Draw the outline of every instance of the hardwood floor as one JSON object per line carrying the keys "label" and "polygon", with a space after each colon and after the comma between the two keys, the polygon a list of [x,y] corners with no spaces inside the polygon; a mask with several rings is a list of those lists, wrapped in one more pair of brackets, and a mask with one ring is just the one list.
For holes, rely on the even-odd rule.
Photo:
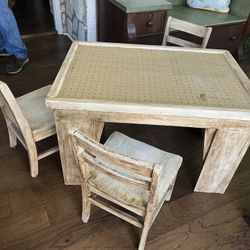
{"label": "hardwood floor", "polygon": [[[93,206],[89,224],[83,224],[81,220],[81,194],[79,186],[64,186],[60,163],[59,155],[57,154],[44,159],[39,162],[39,176],[35,179],[30,178],[28,158],[25,149],[19,144],[15,150],[9,148],[8,143],[7,130],[1,113],[0,116],[0,249],[107,249],[135,249],[139,239],[139,230],[131,225]],[[246,154],[225,195],[213,194],[193,193],[193,188],[198,176],[202,162],[202,150],[203,138],[199,131],[190,129],[171,127],[106,124],[102,138],[103,142],[113,130],[117,130],[158,147],[182,155],[184,159],[175,187],[172,199],[169,203],[165,203],[149,233],[146,249],[179,249],[183,250],[214,249],[224,250],[233,249],[250,249],[250,227],[245,224],[242,218],[243,213],[250,213],[250,149]],[[6,62],[7,58],[0,58],[0,79],[9,85],[15,96],[19,96],[42,86],[52,83],[70,45],[70,41],[64,36],[50,36],[25,41],[29,50],[30,62],[20,74],[13,76],[4,76],[2,68]],[[250,56],[241,65],[250,78]]]}

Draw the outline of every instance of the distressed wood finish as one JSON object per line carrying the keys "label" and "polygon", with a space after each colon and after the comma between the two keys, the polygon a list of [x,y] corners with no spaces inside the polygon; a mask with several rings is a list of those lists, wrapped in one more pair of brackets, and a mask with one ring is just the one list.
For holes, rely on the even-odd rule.
{"label": "distressed wood finish", "polygon": [[[215,134],[211,140],[210,147],[203,167],[203,171],[200,176],[198,182],[196,186],[195,191],[203,191],[205,186],[207,188],[206,192],[217,193],[224,193],[232,178],[237,168],[249,146],[250,142],[250,129],[218,129]],[[216,166],[216,171],[212,171],[213,166]]]}
{"label": "distressed wood finish", "polygon": [[[216,169],[220,167],[220,163],[223,158],[227,164],[227,158],[223,156],[226,151],[225,147],[218,137],[213,138],[213,132],[218,130],[222,131],[225,137],[229,136],[227,132],[229,128],[247,137],[250,123],[250,85],[249,80],[229,52],[221,50],[210,50],[161,46],[149,46],[124,44],[92,43],[75,42],[71,48],[47,98],[47,106],[55,110],[65,183],[70,184],[80,184],[79,172],[75,166],[75,161],[72,156],[67,132],[69,128],[74,127],[83,131],[90,137],[98,140],[104,123],[109,122],[159,125],[204,128],[206,135],[204,145],[204,167],[199,178],[203,180],[198,182],[195,190],[205,192],[216,192],[221,193],[228,185],[231,179],[226,177],[229,173],[223,170],[219,175],[226,180],[212,184],[216,188],[211,188],[211,183],[204,181],[208,175],[216,175]],[[209,160],[213,153],[212,141],[222,145],[216,148],[217,152],[214,163]],[[232,154],[237,156],[237,145],[229,140]],[[237,160],[232,168],[227,169],[232,176],[237,167]],[[91,60],[84,61],[80,58],[89,53]],[[224,93],[232,88],[229,94]],[[149,68],[147,63],[151,59]],[[223,78],[220,76],[223,70]],[[154,70],[155,66],[159,70]],[[132,62],[131,66],[128,62]]]}
{"label": "distressed wood finish", "polygon": [[75,184],[80,185],[80,173],[78,169],[71,166],[76,166],[76,160],[74,156],[72,147],[70,147],[71,143],[71,137],[68,136],[68,130],[73,127],[78,129],[82,131],[92,138],[98,141],[100,140],[104,124],[103,122],[83,121],[79,120],[79,116],[71,116],[71,114],[67,112],[59,111],[55,111],[55,119],[57,131],[58,140],[60,152],[60,156],[61,160],[64,179],[65,184]]}
{"label": "distressed wood finish", "polygon": [[[168,195],[169,198],[169,190],[173,188],[171,186],[175,180],[182,161],[182,157],[167,153],[165,156],[160,149],[159,152],[160,158],[155,163],[153,158],[148,162],[141,161],[148,158],[148,152],[144,152],[145,144],[138,141],[132,143],[132,139],[116,132],[109,137],[112,138],[107,140],[107,146],[98,143],[93,140],[76,129],[72,128],[69,132],[72,137],[73,146],[75,155],[78,161],[78,165],[81,171],[82,177],[82,202],[83,206],[82,213],[82,219],[86,224],[90,218],[91,204],[95,205],[142,229],[141,237],[138,249],[143,250],[145,246],[148,232]],[[132,195],[134,190],[129,187],[134,186],[138,188],[135,182],[139,180],[146,184],[150,183],[147,187],[148,197],[145,205],[139,208],[142,212],[139,214],[144,218],[142,223],[135,215],[131,215],[118,208],[114,208],[110,203],[110,201],[136,214],[134,202],[129,203],[126,197]],[[111,181],[116,181],[120,182],[111,195],[100,182],[107,181],[106,186]],[[136,159],[134,154],[129,155],[129,147],[135,143],[139,146],[133,149],[139,153],[141,159]],[[120,144],[120,142],[124,142],[119,147],[119,153],[108,147],[108,145]],[[124,200],[118,195],[120,189],[126,189]],[[110,177],[108,179],[104,177],[100,177],[99,181],[93,181],[98,175]],[[96,196],[97,194],[108,201],[104,202]],[[162,157],[166,157],[167,161],[162,161],[162,165],[158,165],[161,161]],[[160,187],[164,184],[164,193]],[[168,183],[165,183],[166,178],[170,180]],[[128,175],[130,176],[130,180],[134,180],[134,182],[128,180]],[[142,198],[140,193],[138,199]],[[97,170],[93,167],[96,164]],[[102,165],[97,163],[102,161]],[[93,193],[94,197],[90,195]]]}
{"label": "distressed wood finish", "polygon": [[206,129],[205,132],[204,142],[203,155],[203,159],[205,160],[208,153],[210,149],[210,147],[211,145],[217,130],[215,129]]}
{"label": "distressed wood finish", "polygon": [[[162,44],[164,46],[168,44],[166,43],[169,43],[183,47],[206,48],[207,45],[211,34],[212,32],[212,28],[210,27],[206,27],[199,25],[191,23],[174,18],[170,16],[168,18],[166,26]],[[191,34],[198,37],[202,38],[202,40],[201,44],[199,44],[192,42],[176,37],[175,37],[173,33],[170,34],[171,31],[179,31]]]}
{"label": "distressed wood finish", "polygon": [[38,173],[38,160],[48,156],[58,151],[58,146],[49,149],[44,152],[40,153],[37,152],[36,142],[49,137],[56,134],[55,125],[52,112],[46,109],[44,99],[50,87],[49,85],[35,91],[29,93],[16,99],[14,97],[10,90],[6,84],[0,81],[0,97],[1,101],[0,105],[2,109],[5,120],[7,125],[9,137],[10,147],[14,148],[17,144],[17,138],[28,152],[30,167],[30,172],[32,177],[37,177]]}

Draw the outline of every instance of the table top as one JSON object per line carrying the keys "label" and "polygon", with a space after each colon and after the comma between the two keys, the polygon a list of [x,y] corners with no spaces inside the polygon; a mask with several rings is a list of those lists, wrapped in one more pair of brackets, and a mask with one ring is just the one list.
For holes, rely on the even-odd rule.
{"label": "table top", "polygon": [[196,116],[206,118],[237,119],[250,121],[250,81],[228,51],[208,49],[196,49],[140,45],[74,42],[62,66],[46,100],[47,106],[53,109],[78,109],[92,111],[125,112],[149,114],[159,114],[185,116]]}
{"label": "table top", "polygon": [[122,0],[109,0],[110,2],[119,8],[126,13],[134,13],[150,11],[154,11],[171,9],[172,8],[172,4],[166,0]]}

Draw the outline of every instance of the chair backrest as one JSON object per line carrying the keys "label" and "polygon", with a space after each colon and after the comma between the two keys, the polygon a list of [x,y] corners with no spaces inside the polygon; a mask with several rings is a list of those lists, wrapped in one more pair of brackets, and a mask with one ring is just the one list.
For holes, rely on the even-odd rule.
{"label": "chair backrest", "polygon": [[[111,150],[105,146],[93,140],[79,131],[80,130],[72,129],[71,128],[70,133],[73,139],[73,143],[74,151],[80,166],[83,178],[87,178],[91,172],[91,168],[97,170],[110,177],[118,181],[129,184],[149,190],[152,179],[153,170],[156,164],[150,164],[139,161],[120,154]],[[88,169],[81,163],[87,163]]]}
{"label": "chair backrest", "polygon": [[0,106],[7,124],[7,127],[9,124],[7,123],[11,123],[11,125],[14,129],[19,131],[20,135],[22,135],[25,139],[28,134],[28,136],[32,133],[29,124],[25,118],[19,106],[16,101],[16,100],[8,86],[3,82],[0,81]]}
{"label": "chair backrest", "polygon": [[[168,17],[163,40],[162,45],[167,45],[167,43],[169,43],[180,46],[184,47],[205,48],[206,48],[209,39],[212,31],[212,27],[206,27],[195,24],[177,19],[172,17]],[[179,31],[187,33],[198,37],[203,38],[201,44],[199,44],[192,42],[173,36],[174,34],[172,33],[170,34],[171,31]]]}

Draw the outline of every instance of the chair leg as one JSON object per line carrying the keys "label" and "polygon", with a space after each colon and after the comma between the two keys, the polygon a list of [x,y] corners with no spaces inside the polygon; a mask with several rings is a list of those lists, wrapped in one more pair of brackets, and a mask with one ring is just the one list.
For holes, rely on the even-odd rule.
{"label": "chair leg", "polygon": [[142,232],[139,245],[138,250],[144,250],[145,246],[148,233],[153,221],[152,222],[153,218],[153,215],[152,210],[151,212],[147,212],[144,222],[144,225],[142,229]]}
{"label": "chair leg", "polygon": [[29,145],[27,149],[29,158],[30,168],[30,172],[32,177],[34,178],[38,176],[38,158],[37,151],[35,143],[33,144],[35,145]]}
{"label": "chair leg", "polygon": [[9,143],[11,148],[15,148],[17,144],[17,138],[15,134],[11,128],[11,124],[12,124],[10,120],[7,117],[4,112],[3,113],[7,127],[8,131],[9,139]]}
{"label": "chair leg", "polygon": [[12,128],[8,127],[8,131],[9,139],[10,146],[11,148],[15,148],[17,144],[17,138],[15,134],[11,129]]}
{"label": "chair leg", "polygon": [[141,236],[139,245],[138,250],[144,250],[146,243],[146,241],[150,227],[151,223],[147,222],[149,223],[144,223],[144,227],[143,227]]}
{"label": "chair leg", "polygon": [[91,210],[91,203],[88,198],[89,198],[89,197],[91,193],[88,187],[87,188],[87,184],[83,183],[82,186],[82,216],[82,221],[85,223],[87,223],[89,219]]}
{"label": "chair leg", "polygon": [[177,174],[171,183],[169,187],[167,192],[165,201],[169,201],[171,198],[175,183],[177,176]]}

